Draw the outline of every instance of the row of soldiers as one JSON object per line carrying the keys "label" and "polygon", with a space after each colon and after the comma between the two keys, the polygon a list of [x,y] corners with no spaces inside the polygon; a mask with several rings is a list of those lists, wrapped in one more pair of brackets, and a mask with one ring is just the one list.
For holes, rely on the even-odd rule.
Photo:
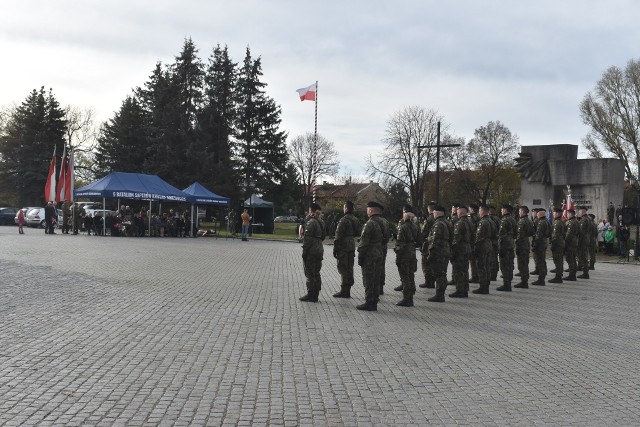
{"label": "row of soldiers", "polygon": [[[502,206],[500,218],[491,206],[454,206],[450,218],[445,217],[445,208],[430,202],[426,220],[421,228],[410,205],[405,205],[402,218],[397,227],[397,238],[394,249],[401,283],[395,290],[403,292],[403,298],[396,305],[411,307],[416,289],[414,276],[417,269],[416,247],[420,248],[422,269],[426,280],[420,287],[435,288],[436,294],[427,301],[444,303],[446,287],[451,284],[457,289],[448,296],[455,298],[468,298],[469,283],[479,283],[479,288],[471,292],[477,294],[488,294],[490,282],[497,280],[498,270],[502,275],[503,283],[495,290],[511,292],[516,258],[520,279],[514,288],[529,288],[529,267],[530,252],[534,254],[535,270],[530,273],[539,277],[532,285],[545,286],[546,270],[546,251],[550,240],[555,267],[552,283],[561,283],[565,280],[588,279],[590,269],[594,269],[597,230],[593,215],[587,215],[586,208],[579,208],[580,222],[576,219],[574,210],[568,209],[566,224],[562,217],[562,209],[554,209],[552,225],[547,219],[545,209],[534,209],[533,219],[529,217],[529,210],[525,205],[518,208],[518,218],[513,217],[514,208],[507,204]],[[381,215],[384,208],[378,202],[369,202],[367,206],[368,220],[360,232],[360,222],[353,214],[353,203],[347,202],[344,206],[344,215],[337,225],[333,252],[342,279],[340,292],[333,295],[337,298],[350,298],[350,290],[353,285],[353,271],[356,246],[354,238],[360,233],[357,249],[365,290],[365,303],[356,307],[361,310],[376,311],[380,295],[384,294],[385,266],[388,243],[391,237],[391,226]],[[300,300],[317,302],[321,286],[320,272],[325,235],[320,206],[314,203],[307,218],[303,243],[303,256],[308,293]],[[569,265],[568,276],[563,278],[563,256]],[[452,282],[447,282],[447,269],[450,261],[452,265]],[[576,276],[578,267],[582,270],[582,276]]]}

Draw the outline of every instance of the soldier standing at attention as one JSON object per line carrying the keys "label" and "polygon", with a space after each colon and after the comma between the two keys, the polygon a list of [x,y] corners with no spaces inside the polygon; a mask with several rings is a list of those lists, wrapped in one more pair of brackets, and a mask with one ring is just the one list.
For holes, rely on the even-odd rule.
{"label": "soldier standing at attention", "polygon": [[[565,254],[567,262],[569,266],[569,272],[568,276],[563,278],[563,280],[576,281],[577,266],[576,255],[579,241],[580,225],[575,217],[575,210],[571,209],[567,209],[567,215],[568,219],[566,223],[565,246]],[[557,272],[561,273],[562,269]]]}
{"label": "soldier standing at attention", "polygon": [[521,280],[514,288],[528,288],[529,272],[529,263],[531,246],[529,238],[534,234],[534,227],[533,223],[529,217],[529,210],[527,206],[521,206],[519,210],[520,217],[518,221],[517,236],[515,246],[519,273]]}
{"label": "soldier standing at attention", "polygon": [[553,211],[553,220],[551,236],[551,248],[555,270],[555,277],[548,282],[551,283],[563,283],[563,279],[562,275],[563,269],[563,258],[565,250],[565,240],[566,228],[563,220],[562,219],[562,208],[555,208]]}
{"label": "soldier standing at attention", "polygon": [[471,252],[471,242],[473,238],[474,228],[472,223],[467,214],[467,208],[464,206],[460,206],[457,211],[458,221],[454,227],[453,236],[453,240],[451,248],[452,272],[453,283],[457,290],[448,295],[453,298],[467,298],[469,289],[469,259]]}
{"label": "soldier standing at attention", "polygon": [[378,301],[379,285],[377,281],[378,274],[377,270],[381,264],[382,258],[382,247],[383,233],[378,222],[374,218],[380,215],[382,206],[375,202],[369,202],[367,205],[367,214],[369,219],[363,227],[358,248],[358,264],[362,269],[363,284],[365,289],[365,303],[355,307],[359,310],[370,311],[376,311]]}
{"label": "soldier standing at attention", "polygon": [[[475,241],[475,235],[478,224],[480,219],[477,213],[478,211],[478,205],[474,204],[469,204],[469,215],[472,226],[471,244],[471,248],[473,248]],[[479,283],[478,275],[476,258],[473,250],[471,250],[470,257],[470,261],[471,277],[469,281],[471,283]]]}
{"label": "soldier standing at attention", "polygon": [[578,250],[579,266],[582,270],[582,274],[577,278],[585,279],[589,279],[589,250],[591,242],[592,227],[591,226],[592,222],[588,216],[586,207],[579,207],[580,227],[580,232]]}
{"label": "soldier standing at attention", "polygon": [[433,216],[436,220],[432,228],[428,238],[428,257],[427,261],[435,273],[436,283],[436,295],[427,300],[431,302],[444,302],[447,283],[447,268],[451,254],[450,245],[450,241],[453,231],[451,225],[445,217],[445,208],[439,205],[434,208]]}
{"label": "soldier standing at attention", "polygon": [[403,209],[403,217],[398,229],[398,235],[394,250],[396,253],[396,262],[401,282],[401,286],[403,294],[403,299],[395,305],[409,307],[413,307],[413,296],[416,290],[415,283],[415,273],[417,269],[416,244],[420,231],[415,222],[415,215],[410,205],[405,205]]}
{"label": "soldier standing at attention", "polygon": [[302,257],[304,265],[304,271],[306,278],[307,294],[300,298],[301,301],[317,302],[321,286],[321,277],[320,272],[322,264],[324,249],[322,243],[326,236],[324,223],[321,218],[322,214],[321,207],[316,203],[312,203],[309,209],[309,216],[305,228],[303,239],[303,247]]}
{"label": "soldier standing at attention", "polygon": [[341,278],[341,291],[333,295],[335,298],[350,298],[350,290],[354,282],[355,237],[360,233],[360,222],[353,214],[354,203],[348,200],[343,207],[344,216],[339,221],[336,228],[334,243],[333,255],[337,260],[337,268]]}
{"label": "soldier standing at attention", "polygon": [[598,229],[597,225],[595,221],[595,214],[588,214],[588,216],[591,221],[591,238],[589,248],[589,270],[594,270],[595,263],[596,259],[596,255],[598,250],[598,244],[597,240],[598,236]]}
{"label": "soldier standing at attention", "polygon": [[422,271],[426,281],[418,286],[422,288],[435,288],[435,276],[432,269],[427,262],[428,254],[428,237],[432,228],[435,223],[435,219],[433,216],[433,211],[436,205],[436,203],[432,201],[427,205],[427,213],[428,213],[421,231],[421,261]]}
{"label": "soldier standing at attention", "polygon": [[544,286],[547,272],[546,257],[546,252],[548,243],[548,239],[551,235],[551,226],[546,217],[546,210],[540,207],[537,211],[537,224],[535,228],[535,234],[532,246],[532,250],[537,272],[539,277],[532,285],[540,286]]}
{"label": "soldier standing at attention", "polygon": [[379,289],[379,295],[384,295],[384,287],[386,275],[385,271],[386,259],[388,248],[388,243],[391,237],[391,226],[387,220],[381,216],[384,207],[380,204],[376,203],[380,212],[378,215],[374,215],[373,220],[377,221],[383,234],[383,238],[381,243],[382,259],[381,263],[377,271],[377,281]]}
{"label": "soldier standing at attention", "polygon": [[498,260],[499,253],[498,234],[500,226],[500,218],[496,214],[496,209],[494,205],[489,205],[490,219],[493,221],[494,227],[493,226],[494,233],[491,237],[492,247],[492,255],[491,262],[492,260],[490,277],[491,281],[496,281],[499,268],[499,258]]}
{"label": "soldier standing at attention", "polygon": [[[537,226],[539,219],[537,214],[540,208],[534,208],[532,209],[533,235],[531,241],[531,250],[533,254],[536,243],[536,234]],[[539,275],[538,266],[538,262],[535,256],[533,256],[534,262],[534,270],[530,272],[530,275]]]}
{"label": "soldier standing at attention", "polygon": [[495,289],[498,291],[512,291],[512,286],[514,263],[514,241],[517,231],[517,224],[512,215],[513,207],[508,204],[504,204],[501,209],[502,215],[499,233],[499,263],[501,272],[503,279],[503,285]]}
{"label": "soldier standing at attention", "polygon": [[480,222],[476,231],[474,251],[477,261],[479,280],[480,285],[478,289],[473,290],[472,293],[477,294],[489,294],[490,279],[493,256],[493,252],[491,238],[495,231],[494,229],[495,225],[489,216],[489,209],[485,204],[479,207]]}

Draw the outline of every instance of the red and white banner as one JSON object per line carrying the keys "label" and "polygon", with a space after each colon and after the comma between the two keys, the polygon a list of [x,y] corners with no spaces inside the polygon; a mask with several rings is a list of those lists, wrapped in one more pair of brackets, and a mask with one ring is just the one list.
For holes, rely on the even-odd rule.
{"label": "red and white banner", "polygon": [[296,91],[298,92],[301,101],[307,100],[314,101],[316,100],[316,85],[315,83],[305,88],[297,89]]}
{"label": "red and white banner", "polygon": [[562,206],[563,212],[562,218],[566,220],[567,218],[568,220],[567,211],[570,209],[575,210],[575,206],[572,199],[571,194],[572,193],[568,193],[566,197],[566,200],[564,201]]}
{"label": "red and white banner", "polygon": [[67,168],[66,149],[66,145],[63,151],[63,155],[61,160],[61,164],[58,179],[58,189],[55,201],[59,203],[65,200],[66,196],[66,176]]}
{"label": "red and white banner", "polygon": [[56,198],[56,178],[55,173],[56,159],[55,152],[56,150],[54,146],[53,156],[50,163],[50,167],[47,178],[44,191],[45,203],[50,201],[54,201]]}
{"label": "red and white banner", "polygon": [[73,194],[75,182],[74,179],[74,152],[71,148],[69,155],[67,163],[67,167],[65,179],[65,188],[66,194],[65,199],[73,202],[74,198],[74,194]]}

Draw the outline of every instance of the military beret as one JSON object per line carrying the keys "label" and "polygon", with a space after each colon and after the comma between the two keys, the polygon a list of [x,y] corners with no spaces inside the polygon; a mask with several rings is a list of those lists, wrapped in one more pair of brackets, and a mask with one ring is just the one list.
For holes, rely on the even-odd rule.
{"label": "military beret", "polygon": [[439,211],[444,213],[447,210],[441,205],[437,205],[434,207],[434,211]]}
{"label": "military beret", "polygon": [[564,211],[560,208],[555,208],[554,207],[553,212],[561,213]]}
{"label": "military beret", "polygon": [[544,208],[536,208],[535,211],[536,211],[540,212],[538,211],[546,212],[546,209]]}
{"label": "military beret", "polygon": [[316,204],[315,202],[310,205],[310,209],[313,211],[322,210],[321,206],[317,203]]}
{"label": "military beret", "polygon": [[588,215],[591,219],[595,219],[595,215],[593,214],[588,214]]}
{"label": "military beret", "polygon": [[367,207],[373,208],[384,209],[382,205],[374,201],[371,201],[367,203]]}
{"label": "military beret", "polygon": [[409,212],[413,213],[413,209],[411,205],[407,204],[406,203],[403,207],[403,211],[405,212]]}
{"label": "military beret", "polygon": [[510,204],[506,203],[502,205],[502,208],[508,210],[510,212],[512,212],[513,208]]}
{"label": "military beret", "polygon": [[527,212],[529,212],[529,210],[528,206],[524,205],[522,205],[518,208],[521,209],[522,209],[526,211]]}
{"label": "military beret", "polygon": [[428,204],[428,206],[434,207],[438,204],[434,201],[430,201]]}

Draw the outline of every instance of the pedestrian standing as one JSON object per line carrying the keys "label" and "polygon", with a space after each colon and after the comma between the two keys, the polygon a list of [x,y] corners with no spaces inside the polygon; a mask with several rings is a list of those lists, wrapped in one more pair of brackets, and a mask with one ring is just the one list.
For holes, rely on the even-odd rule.
{"label": "pedestrian standing", "polygon": [[354,281],[355,237],[359,235],[360,231],[360,222],[353,214],[354,205],[352,201],[346,201],[343,207],[344,216],[337,223],[334,242],[333,254],[337,261],[337,268],[341,278],[341,291],[333,295],[335,298],[350,298],[350,291]]}
{"label": "pedestrian standing", "polygon": [[248,241],[247,237],[250,225],[251,216],[249,214],[247,209],[244,209],[242,215],[241,213],[242,227],[242,241]]}
{"label": "pedestrian standing", "polygon": [[420,288],[428,288],[432,289],[435,288],[435,276],[433,271],[427,262],[428,254],[428,237],[435,221],[433,214],[433,210],[436,205],[437,204],[433,201],[427,205],[427,216],[421,230],[421,234],[420,241],[422,242],[420,250],[421,254],[421,265],[423,274],[425,279],[424,283],[419,285]]}
{"label": "pedestrian standing", "polygon": [[536,267],[538,278],[532,285],[540,286],[544,286],[547,273],[546,257],[546,253],[548,242],[548,238],[551,237],[551,226],[548,221],[546,215],[546,210],[540,207],[537,211],[537,221],[535,229],[535,234],[532,246],[532,251]]}
{"label": "pedestrian standing", "polygon": [[585,279],[589,279],[589,253],[591,241],[592,228],[591,227],[591,221],[587,214],[587,210],[586,207],[579,207],[579,219],[580,228],[578,250],[578,265],[580,270],[582,270],[582,274],[577,278]]}
{"label": "pedestrian standing", "polygon": [[502,215],[499,232],[499,263],[503,280],[503,284],[499,287],[495,289],[498,291],[512,291],[512,285],[515,253],[514,252],[515,240],[517,233],[517,224],[512,215],[513,207],[509,204],[503,204],[501,211]]}
{"label": "pedestrian standing", "polygon": [[324,223],[321,218],[322,212],[320,205],[316,203],[312,203],[309,209],[309,214],[304,233],[302,249],[303,249],[302,256],[306,280],[307,294],[300,298],[301,301],[317,302],[321,286],[321,277],[320,272],[322,264],[324,250],[323,243],[326,236],[325,227]]}
{"label": "pedestrian standing", "polygon": [[530,238],[534,233],[534,226],[532,220],[528,217],[529,211],[528,206],[520,206],[519,211],[520,216],[518,222],[517,235],[515,245],[518,269],[520,277],[520,282],[513,287],[515,288],[528,288],[530,251],[531,249]]}
{"label": "pedestrian standing", "polygon": [[580,226],[575,216],[575,209],[567,209],[567,216],[565,240],[565,255],[569,268],[569,274],[562,280],[572,281],[576,281],[577,267],[576,257],[579,241]]}
{"label": "pedestrian standing", "polygon": [[24,209],[19,209],[18,212],[18,224],[19,234],[24,234],[23,225],[24,227],[25,219],[25,214],[23,210]]}
{"label": "pedestrian standing", "polygon": [[382,261],[382,251],[383,231],[375,218],[381,214],[382,210],[382,206],[378,203],[374,201],[370,201],[367,205],[367,212],[368,220],[363,227],[358,248],[358,264],[362,269],[362,278],[365,291],[365,302],[355,308],[359,310],[370,311],[377,311],[377,305],[379,298],[378,270]]}
{"label": "pedestrian standing", "polygon": [[452,277],[456,290],[452,293],[448,295],[453,298],[467,298],[469,289],[469,263],[471,251],[471,244],[474,232],[474,227],[468,215],[466,206],[459,206],[457,212],[458,220],[453,231],[453,239],[451,247]]}
{"label": "pedestrian standing", "polygon": [[434,208],[433,216],[436,220],[428,238],[428,250],[429,252],[427,260],[434,272],[436,281],[436,295],[427,300],[431,302],[444,302],[447,283],[447,269],[451,254],[450,246],[453,235],[452,224],[445,218],[445,208],[439,205]]}
{"label": "pedestrian standing", "polygon": [[565,243],[566,227],[562,217],[563,212],[561,208],[553,208],[553,220],[551,236],[551,249],[555,268],[551,271],[555,273],[555,277],[548,282],[550,283],[563,283],[563,258],[565,251]]}
{"label": "pedestrian standing", "polygon": [[489,294],[490,279],[493,260],[493,248],[491,238],[495,232],[494,228],[495,224],[489,216],[489,208],[485,205],[481,205],[479,209],[480,221],[476,231],[474,251],[476,255],[479,280],[479,288],[472,291],[475,294]]}
{"label": "pedestrian standing", "polygon": [[420,231],[416,223],[416,218],[413,209],[410,205],[403,206],[403,216],[397,231],[397,237],[394,249],[396,256],[396,262],[401,282],[401,289],[403,293],[403,299],[395,305],[399,306],[410,307],[414,306],[413,299],[416,290],[415,281],[415,273],[417,270],[416,241],[418,240]]}

